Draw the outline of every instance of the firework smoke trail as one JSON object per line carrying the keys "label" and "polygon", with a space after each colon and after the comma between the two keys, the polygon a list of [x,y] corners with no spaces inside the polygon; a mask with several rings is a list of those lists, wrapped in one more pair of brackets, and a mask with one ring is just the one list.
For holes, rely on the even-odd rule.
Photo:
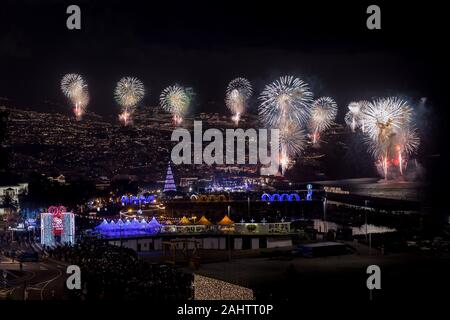
{"label": "firework smoke trail", "polygon": [[368,105],[363,114],[363,119],[365,123],[366,133],[366,142],[369,146],[369,150],[376,160],[377,158],[382,165],[385,181],[388,177],[388,168],[391,163],[398,165],[400,174],[403,174],[403,168],[408,156],[413,153],[418,149],[420,142],[412,123],[412,110],[407,102],[397,97],[382,98]]}
{"label": "firework smoke trail", "polygon": [[133,109],[126,107],[127,108],[123,108],[122,112],[119,115],[119,121],[120,121],[126,126],[131,123],[132,115],[134,113],[134,109]]}
{"label": "firework smoke trail", "polygon": [[122,112],[119,116],[119,120],[120,120],[125,124],[123,125],[128,125],[131,121],[131,116],[136,106],[143,98],[145,94],[145,89],[143,83],[138,79],[134,77],[122,77],[117,84],[114,92],[114,96],[116,101],[122,108]]}
{"label": "firework smoke trail", "polygon": [[69,98],[74,106],[74,113],[77,119],[77,120],[81,120],[82,116],[85,112],[85,110],[89,102],[89,96],[86,83],[81,76],[77,74],[72,73],[64,75],[61,81],[61,89],[65,95]]}
{"label": "firework smoke trail", "polygon": [[395,150],[397,154],[397,160],[401,176],[403,173],[403,169],[407,164],[407,157],[412,154],[416,152],[420,144],[420,140],[418,136],[417,132],[415,128],[402,128],[397,134],[394,138]]}
{"label": "firework smoke trail", "polygon": [[364,116],[363,116],[365,109],[369,106],[369,102],[365,100],[360,101],[356,102],[351,102],[348,106],[349,111],[346,113],[345,117],[345,121],[347,125],[351,128],[354,133],[357,128],[361,128],[362,132],[365,132],[365,125]]}
{"label": "firework smoke trail", "polygon": [[316,144],[320,134],[331,126],[336,117],[337,113],[337,106],[335,102],[332,98],[328,97],[322,97],[312,102],[311,115],[309,125],[312,132],[313,144]]}
{"label": "firework smoke trail", "polygon": [[280,161],[281,169],[281,173],[283,177],[286,171],[290,165],[290,160],[285,149],[282,148],[281,151]]}
{"label": "firework smoke trail", "polygon": [[178,85],[168,87],[163,90],[160,96],[160,104],[163,109],[172,114],[174,123],[178,126],[183,120],[183,118],[187,111],[190,105],[192,97],[192,93],[187,89],[183,87]]}
{"label": "firework smoke trail", "polygon": [[382,159],[382,165],[385,178],[385,180],[387,180],[388,166],[387,153]]}
{"label": "firework smoke trail", "polygon": [[348,106],[349,111],[347,113],[345,119],[346,123],[350,126],[353,132],[355,131],[357,124],[357,119],[359,119],[360,111],[360,105],[356,102],[351,102]]}
{"label": "firework smoke trail", "polygon": [[297,123],[300,125],[306,123],[310,114],[310,107],[312,100],[312,94],[307,83],[300,79],[292,76],[284,76],[265,87],[265,88],[258,98],[262,101],[258,109],[260,119],[266,126],[278,128],[283,126],[286,121]]}
{"label": "firework smoke trail", "polygon": [[239,77],[231,81],[228,85],[226,92],[226,97],[225,101],[226,105],[233,114],[232,119],[236,125],[238,125],[240,118],[245,111],[246,107],[247,101],[253,93],[252,87],[250,83],[247,79]]}
{"label": "firework smoke trail", "polygon": [[297,124],[292,122],[287,122],[284,126],[280,128],[280,153],[281,155],[280,162],[282,170],[282,175],[284,175],[285,171],[291,165],[291,160],[298,156],[302,153],[305,148],[307,141],[305,131],[300,128]]}
{"label": "firework smoke trail", "polygon": [[77,120],[81,120],[82,117],[86,110],[86,108],[89,102],[89,95],[87,91],[87,89],[85,89],[80,95],[75,98],[73,98],[74,104],[74,112],[77,119]]}
{"label": "firework smoke trail", "polygon": [[370,102],[366,100],[363,100],[358,102],[359,106],[360,104],[360,111],[361,113],[359,119],[359,125],[361,129],[361,130],[364,134],[366,131],[366,129],[364,117],[364,113],[368,106],[369,106]]}

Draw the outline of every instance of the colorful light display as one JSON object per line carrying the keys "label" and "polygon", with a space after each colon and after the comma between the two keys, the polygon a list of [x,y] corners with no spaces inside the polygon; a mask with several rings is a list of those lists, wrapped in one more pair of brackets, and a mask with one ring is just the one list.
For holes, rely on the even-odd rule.
{"label": "colorful light display", "polygon": [[313,185],[309,184],[307,186],[307,193],[306,200],[311,201],[312,199],[313,190],[312,192],[312,186]]}
{"label": "colorful light display", "polygon": [[167,170],[166,177],[165,181],[164,188],[163,192],[174,191],[178,190],[176,188],[176,187],[172,171],[171,167],[170,162],[169,162]]}
{"label": "colorful light display", "polygon": [[75,235],[75,223],[74,214],[71,212],[67,212],[66,208],[62,206],[52,206],[48,208],[47,212],[41,213],[41,244],[48,246],[54,246],[56,241],[56,236],[60,236],[61,243],[74,243]]}
{"label": "colorful light display", "polygon": [[289,194],[285,193],[280,195],[280,194],[277,193],[273,194],[269,194],[265,193],[261,196],[261,200],[264,201],[272,202],[276,201],[280,202],[281,201],[299,201],[301,200],[300,196],[296,193]]}
{"label": "colorful light display", "polygon": [[61,243],[72,244],[75,242],[75,223],[74,214],[71,212],[66,212],[62,214],[62,228],[63,226],[61,237]]}
{"label": "colorful light display", "polygon": [[127,220],[125,222],[120,219],[115,222],[113,220],[109,222],[105,220],[99,225],[95,229],[101,236],[115,238],[120,237],[124,237],[149,235],[153,235],[158,233],[161,229],[161,225],[154,216],[151,221],[147,222],[144,218],[140,222],[136,218],[131,221]]}
{"label": "colorful light display", "polygon": [[[300,201],[302,200],[299,194],[297,193],[281,193],[283,194],[276,193],[272,194],[264,193],[261,197],[261,201],[272,202],[280,202],[289,201],[287,202],[296,201]],[[310,201],[312,200],[313,191],[312,187],[313,188],[311,184],[307,184],[306,188],[307,192],[305,200]]]}
{"label": "colorful light display", "polygon": [[52,246],[55,244],[55,240],[53,230],[53,216],[52,214],[47,212],[48,213],[42,213],[41,216],[41,244],[44,245],[48,246]]}
{"label": "colorful light display", "polygon": [[121,197],[121,201],[122,205],[134,205],[132,204],[138,205],[151,203],[155,201],[155,196],[153,195],[143,196],[145,195],[131,196],[124,195]]}

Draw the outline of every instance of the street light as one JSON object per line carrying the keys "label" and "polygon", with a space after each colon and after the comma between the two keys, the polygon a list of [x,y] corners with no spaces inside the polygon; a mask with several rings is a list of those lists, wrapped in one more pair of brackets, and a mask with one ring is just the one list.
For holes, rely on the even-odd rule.
{"label": "street light", "polygon": [[365,200],[365,211],[364,209],[365,215],[365,238],[367,244],[368,241],[368,233],[367,216],[368,204],[368,200]]}
{"label": "street light", "polygon": [[324,228],[324,232],[327,232],[327,228],[326,215],[327,199],[325,196],[323,199],[323,214]]}

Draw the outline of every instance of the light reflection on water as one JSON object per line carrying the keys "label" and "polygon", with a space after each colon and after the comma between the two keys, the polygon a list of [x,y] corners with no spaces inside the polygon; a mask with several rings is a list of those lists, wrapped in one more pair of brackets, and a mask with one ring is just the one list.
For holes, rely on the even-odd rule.
{"label": "light reflection on water", "polygon": [[[321,219],[313,219],[314,225],[314,229],[322,233],[325,230],[337,230],[343,226],[333,222],[320,220]],[[396,229],[383,226],[378,226],[370,224],[367,224],[367,233],[380,233],[395,232]],[[366,225],[364,224],[358,227],[351,227],[353,235],[361,235],[366,234]]]}
{"label": "light reflection on water", "polygon": [[427,183],[423,182],[401,181],[396,181],[392,180],[388,181],[380,180],[377,178],[360,178],[358,179],[348,179],[328,181],[320,181],[316,183],[326,186],[339,188],[352,194],[364,196],[368,196],[378,198],[384,198],[401,200],[420,201],[425,200]]}

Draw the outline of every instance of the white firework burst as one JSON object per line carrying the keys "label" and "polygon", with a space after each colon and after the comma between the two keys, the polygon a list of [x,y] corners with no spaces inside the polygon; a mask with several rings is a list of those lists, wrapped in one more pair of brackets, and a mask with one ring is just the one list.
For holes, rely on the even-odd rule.
{"label": "white firework burst", "polygon": [[66,96],[71,99],[77,97],[82,94],[85,89],[87,85],[80,74],[71,73],[69,74],[64,75],[61,81],[61,89]]}
{"label": "white firework burst", "polygon": [[360,100],[362,101],[355,102],[351,102],[348,106],[349,111],[346,113],[345,117],[345,121],[348,126],[352,128],[353,133],[357,128],[361,128],[362,131],[365,132],[365,125],[363,115],[364,112],[370,103],[371,102],[364,100]]}
{"label": "white firework burst", "polygon": [[374,157],[382,169],[385,179],[387,179],[389,166],[394,165],[399,167],[400,174],[402,174],[407,162],[407,157],[417,151],[420,143],[418,135],[412,124],[412,109],[405,100],[397,97],[379,99],[371,104],[364,110],[362,119],[364,120],[366,131],[366,136],[365,141],[368,145],[369,151]]}
{"label": "white firework burst", "polygon": [[86,83],[80,75],[71,73],[64,76],[61,81],[61,88],[63,92],[71,101],[73,105],[73,111],[77,119],[80,120],[85,112],[86,112],[86,108],[89,102],[89,97],[88,88]]}
{"label": "white firework burst", "polygon": [[332,124],[336,117],[337,113],[337,104],[332,98],[328,97],[322,97],[312,102],[311,114],[310,118],[309,125],[313,139],[313,143],[316,143],[319,137],[320,133],[328,129]]}
{"label": "white firework burst", "polygon": [[228,84],[227,88],[226,93],[229,94],[234,90],[238,90],[240,94],[246,98],[247,100],[253,94],[253,90],[251,84],[247,79],[240,77],[234,79]]}
{"label": "white firework burst", "polygon": [[405,128],[401,130],[400,131],[396,137],[396,142],[394,142],[397,146],[397,151],[398,151],[402,152],[405,156],[408,156],[415,153],[418,149],[420,144],[420,139],[418,135],[417,130],[414,128]]}
{"label": "white firework burst", "polygon": [[123,77],[117,84],[114,92],[114,96],[117,103],[123,108],[128,108],[136,106],[143,98],[145,94],[145,89],[143,83],[138,79],[134,77]]}
{"label": "white firework burst", "polygon": [[284,126],[280,128],[280,143],[282,154],[286,154],[290,158],[294,158],[298,156],[302,153],[305,148],[307,143],[307,139],[305,131],[299,127],[299,125],[293,122],[287,122]]}
{"label": "white firework burst", "polygon": [[406,101],[396,97],[390,97],[388,98],[383,98],[369,104],[363,112],[362,118],[364,121],[367,133],[372,140],[382,143],[389,139],[392,134],[395,134],[396,130],[399,130],[408,126],[411,120],[412,110]]}
{"label": "white firework burst", "polygon": [[233,119],[237,125],[239,121],[241,116],[245,111],[247,104],[247,99],[251,96],[253,92],[252,87],[250,83],[247,79],[243,78],[236,78],[230,82],[227,88],[226,93],[226,97],[225,101],[226,105],[233,114]]}
{"label": "white firework burst", "polygon": [[310,112],[310,107],[312,100],[312,94],[307,83],[300,79],[292,76],[284,76],[265,87],[258,99],[262,101],[258,109],[260,118],[263,123],[270,127],[280,127],[287,121],[292,121],[301,125],[307,122]]}
{"label": "white firework burst", "polygon": [[181,86],[177,85],[173,85],[168,87],[163,90],[160,96],[160,104],[163,109],[172,114],[175,122],[180,124],[189,107],[191,102],[191,98],[192,94],[185,88]]}

